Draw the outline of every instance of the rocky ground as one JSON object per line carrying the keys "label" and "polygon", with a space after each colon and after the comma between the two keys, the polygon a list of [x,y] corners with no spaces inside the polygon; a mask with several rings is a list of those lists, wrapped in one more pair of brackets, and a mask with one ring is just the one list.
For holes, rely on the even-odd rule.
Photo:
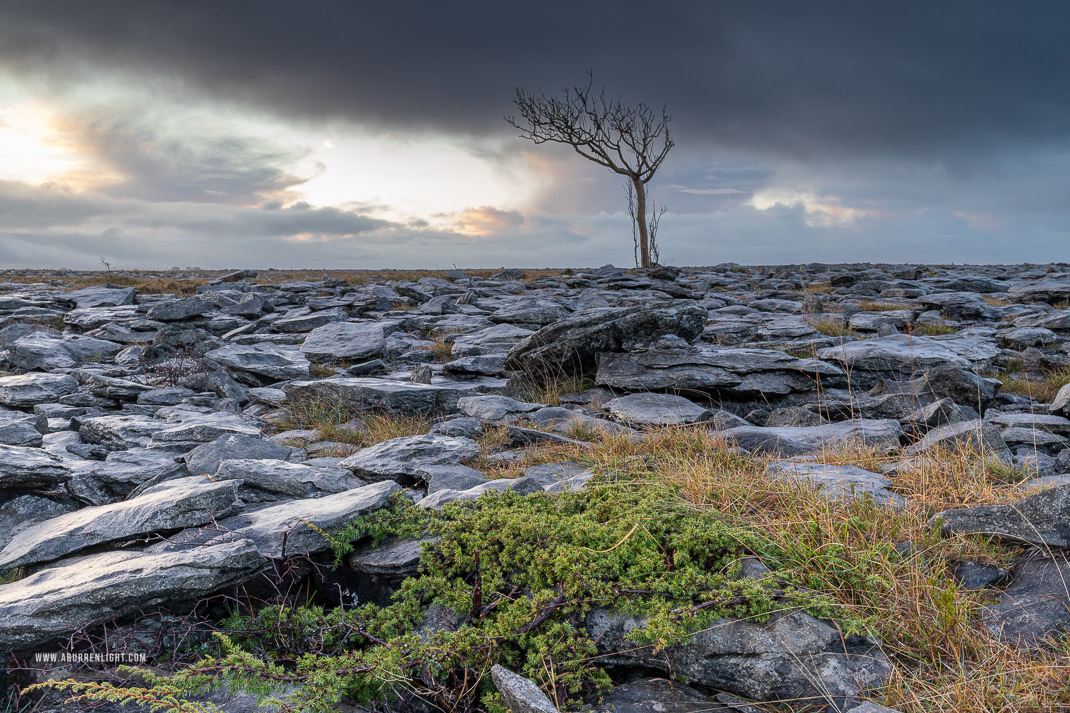
{"label": "rocky ground", "polygon": [[[475,663],[455,664],[478,680],[462,683],[441,673],[435,703],[426,658],[395,664],[420,685],[392,680],[394,710],[433,710],[452,694],[454,710],[841,710],[1066,710],[1070,705],[1070,562],[1070,266],[923,266],[867,265],[613,269],[534,274],[513,270],[477,277],[458,270],[408,279],[262,276],[250,271],[180,276],[9,273],[0,287],[0,640],[12,692],[43,679],[118,680],[112,667],[35,664],[37,652],[145,653],[160,672],[177,670],[236,607],[255,621],[258,606],[295,593],[331,612],[372,601],[385,606],[404,581],[471,554],[451,550],[494,502],[521,519],[482,535],[496,542],[542,516],[538,507],[589,508],[629,489],[671,483],[697,521],[758,539],[687,571],[692,579],[657,589],[713,545],[682,544],[659,569],[598,574],[599,585],[570,583],[612,556],[640,556],[638,540],[673,536],[618,508],[581,528],[621,521],[602,544],[580,539],[575,549],[603,554],[536,591],[508,573],[492,585],[487,552],[455,580],[473,602],[459,609],[446,597],[422,599],[420,637],[482,625],[519,601],[529,608]],[[542,669],[524,637],[547,636],[551,625],[592,647],[581,675],[545,651]],[[825,519],[840,551],[857,542],[856,573],[820,569],[831,540],[804,558],[797,548]],[[343,530],[380,512],[428,513],[424,531]],[[399,641],[352,624],[331,647],[397,653]],[[575,600],[610,582],[643,604]],[[281,658],[273,675],[294,690],[319,685]],[[907,590],[933,612],[924,621],[898,609]],[[640,644],[635,634],[668,623],[688,629]],[[231,679],[232,697],[210,701],[228,711],[252,705]],[[370,704],[342,685],[338,707]],[[529,561],[553,545],[527,543]],[[577,675],[575,688],[554,678],[562,670]],[[878,551],[885,570],[869,571]]]}

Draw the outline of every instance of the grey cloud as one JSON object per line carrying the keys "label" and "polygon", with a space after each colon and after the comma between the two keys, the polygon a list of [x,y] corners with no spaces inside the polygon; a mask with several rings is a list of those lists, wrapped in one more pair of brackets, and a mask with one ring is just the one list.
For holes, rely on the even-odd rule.
{"label": "grey cloud", "polygon": [[669,102],[681,140],[769,155],[823,157],[832,154],[939,154],[963,159],[997,145],[1030,144],[1066,137],[1070,105],[1070,43],[1064,42],[1070,7],[1054,0],[1037,0],[1024,5],[967,1],[872,3],[838,0],[729,3],[607,1],[522,4],[476,0],[464,3],[354,3],[341,0],[304,5],[278,0],[228,3],[100,0],[96,3],[18,0],[0,8],[0,62],[20,73],[47,73],[54,82],[107,70],[142,84],[169,78],[177,89],[255,105],[302,120],[340,119],[397,129],[507,136],[501,115],[508,112],[512,87],[517,84],[549,90],[580,80],[588,66],[611,88],[631,98]]}

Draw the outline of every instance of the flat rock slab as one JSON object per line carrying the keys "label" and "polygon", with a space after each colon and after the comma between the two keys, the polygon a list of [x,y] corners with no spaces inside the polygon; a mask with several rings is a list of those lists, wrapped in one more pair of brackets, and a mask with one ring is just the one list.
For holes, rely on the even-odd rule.
{"label": "flat rock slab", "polygon": [[427,466],[456,465],[480,454],[480,447],[474,440],[464,437],[454,437],[431,433],[424,435],[402,437],[388,440],[363,449],[341,461],[339,465],[361,478],[372,481],[395,480],[410,483],[427,478]]}
{"label": "flat rock slab", "polygon": [[68,374],[54,374],[36,373],[13,376],[0,377],[0,405],[15,408],[29,408],[39,403],[54,402],[63,396],[76,392],[79,387],[77,380]]}
{"label": "flat rock slab", "polygon": [[294,348],[270,343],[261,343],[249,345],[231,344],[205,353],[206,358],[233,370],[251,373],[274,380],[307,379],[310,372],[310,362],[302,352]]}
{"label": "flat rock slab", "polygon": [[999,354],[999,350],[991,339],[975,336],[950,335],[943,337],[908,336],[898,334],[866,340],[848,342],[842,345],[822,349],[817,352],[819,359],[836,362],[851,370],[886,373],[898,376],[909,376],[937,366],[950,366],[968,370],[977,365],[986,365]]}
{"label": "flat rock slab", "polygon": [[138,448],[124,451],[113,451],[102,461],[92,461],[76,466],[67,482],[67,490],[80,501],[92,505],[103,505],[121,500],[147,481],[156,480],[167,480],[189,474],[183,464],[176,462],[172,453]]}
{"label": "flat rock slab", "polygon": [[857,420],[806,427],[770,427],[745,426],[730,428],[720,433],[725,439],[753,452],[770,453],[786,457],[815,453],[828,448],[836,448],[852,443],[873,447],[890,452],[898,450],[902,429],[898,421],[887,419],[857,419]]}
{"label": "flat rock slab", "polygon": [[366,484],[344,468],[318,467],[286,462],[281,460],[229,459],[221,462],[214,476],[215,480],[236,480],[242,482],[239,490],[242,500],[248,503],[298,498],[302,499],[337,493],[361,487]]}
{"label": "flat rock slab", "polygon": [[328,550],[331,544],[321,533],[345,526],[354,519],[387,506],[393,493],[400,491],[400,486],[390,480],[319,498],[289,501],[232,517],[222,521],[220,527],[234,531],[225,537],[240,536],[253,541],[262,556],[278,559],[286,555],[309,554]]}
{"label": "flat rock slab", "polygon": [[249,541],[238,541],[188,550],[157,553],[110,552],[64,561],[21,580],[0,586],[0,650],[16,651],[40,646],[78,630],[92,622],[105,620],[164,603],[191,602],[244,581],[256,574],[266,563]]}
{"label": "flat rock slab", "polygon": [[1016,565],[1013,582],[1006,590],[999,603],[982,608],[982,621],[989,630],[1003,640],[1021,646],[1038,646],[1054,634],[1070,631],[1070,560],[1061,554],[1052,559],[1031,559]]}
{"label": "flat rock slab", "polygon": [[807,392],[816,388],[819,382],[827,386],[837,384],[844,380],[845,374],[839,366],[818,360],[797,358],[779,351],[767,349],[740,348],[697,347],[688,349],[666,349],[599,355],[596,381],[598,385],[631,391],[694,390],[731,396],[752,396],[758,394],[785,395],[795,392]]}
{"label": "flat rock slab", "polygon": [[708,420],[712,415],[710,411],[682,397],[671,394],[639,393],[616,398],[605,404],[604,408],[618,419],[631,425],[646,426],[674,426],[690,424]]}
{"label": "flat rock slab", "polygon": [[1010,455],[1008,447],[997,428],[977,419],[945,425],[931,430],[918,442],[903,451],[904,455],[915,455],[936,449],[968,448],[984,454],[1002,458],[1009,461]]}
{"label": "flat rock slab", "polygon": [[906,505],[905,499],[900,495],[888,489],[893,482],[886,476],[853,466],[843,466],[804,462],[783,461],[769,464],[766,471],[770,475],[787,478],[816,487],[821,497],[831,501],[857,500],[869,497],[878,505],[900,508]]}
{"label": "flat rock slab", "polygon": [[294,449],[260,437],[242,434],[226,434],[210,442],[200,445],[185,454],[184,462],[192,475],[214,475],[222,461],[230,459],[285,460],[290,457]]}
{"label": "flat rock slab", "polygon": [[88,507],[47,520],[24,530],[14,537],[0,553],[0,569],[52,561],[94,545],[124,540],[141,535],[202,525],[214,519],[227,517],[238,510],[237,499],[238,483],[232,481],[214,482],[202,477],[187,477],[169,481],[149,489],[134,499],[101,506]]}
{"label": "flat rock slab", "polygon": [[47,489],[65,482],[70,476],[70,469],[63,461],[42,449],[16,446],[0,445],[0,491],[9,490],[24,490]]}
{"label": "flat rock slab", "polygon": [[523,402],[506,396],[496,395],[487,395],[485,396],[467,396],[460,399],[457,404],[458,412],[464,416],[477,418],[483,421],[499,423],[518,418],[522,415],[541,409],[544,405],[540,403]]}
{"label": "flat rock slab", "polygon": [[1026,497],[1009,505],[988,505],[938,512],[930,521],[930,525],[942,520],[943,534],[980,534],[991,535],[1032,544],[1063,548],[1070,547],[1070,485],[1060,485]]}
{"label": "flat rock slab", "polygon": [[0,444],[7,445],[29,447],[40,447],[43,442],[43,435],[47,430],[47,418],[28,414],[18,411],[8,411],[0,409]]}
{"label": "flat rock slab", "polygon": [[382,356],[385,349],[387,332],[397,328],[396,322],[386,324],[377,322],[336,322],[317,327],[312,330],[305,339],[300,349],[308,358],[319,361],[343,360],[348,361],[364,361]]}
{"label": "flat rock slab", "polygon": [[149,444],[156,433],[169,427],[169,423],[144,415],[130,414],[132,415],[112,415],[91,417],[80,420],[79,433],[80,437],[88,443],[103,445],[111,449],[143,448]]}
{"label": "flat rock slab", "polygon": [[436,415],[454,412],[461,397],[490,393],[500,393],[506,390],[506,379],[485,378],[469,381],[456,381],[433,376],[431,384],[422,384],[385,378],[367,377],[341,377],[317,380],[292,382],[283,386],[288,401],[329,399],[355,411],[381,411],[405,415]]}

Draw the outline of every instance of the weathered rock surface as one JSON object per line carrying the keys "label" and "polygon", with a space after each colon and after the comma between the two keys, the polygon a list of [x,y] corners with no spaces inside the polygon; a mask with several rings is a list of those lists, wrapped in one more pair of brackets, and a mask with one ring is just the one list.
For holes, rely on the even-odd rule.
{"label": "weathered rock surface", "polygon": [[126,540],[136,536],[197,526],[218,518],[224,518],[237,511],[237,483],[230,481],[216,482],[200,477],[188,477],[169,481],[146,491],[134,499],[102,506],[84,508],[37,524],[19,533],[0,552],[0,569],[52,561],[86,548],[103,543]]}
{"label": "weathered rock surface", "polygon": [[1007,588],[999,602],[985,607],[982,611],[982,620],[988,629],[1005,641],[1022,646],[1037,646],[1058,633],[1070,631],[1070,593],[1067,586],[1070,581],[1070,563],[1065,554],[1058,554],[1053,558],[1030,558],[1016,566],[1011,585]]}
{"label": "weathered rock surface", "polygon": [[1012,504],[979,506],[940,512],[933,516],[931,523],[941,521],[944,534],[988,534],[1032,544],[1061,548],[1070,547],[1070,485],[1060,485],[1024,498]]}
{"label": "weathered rock surface", "polygon": [[71,633],[89,624],[165,603],[188,603],[246,580],[267,564],[248,540],[181,551],[155,553],[109,552],[64,561],[21,580],[0,586],[0,650],[15,651],[39,646]]}
{"label": "weathered rock surface", "polygon": [[632,425],[647,426],[673,426],[690,424],[706,420],[712,415],[710,411],[684,398],[670,394],[639,393],[613,399],[606,404],[604,408],[621,421]]}
{"label": "weathered rock surface", "polygon": [[509,351],[506,361],[506,368],[525,373],[534,378],[546,378],[556,374],[568,374],[593,371],[597,353],[621,351],[629,342],[653,341],[662,336],[675,335],[686,341],[691,341],[700,334],[705,324],[707,311],[696,303],[685,302],[658,303],[613,310],[594,310],[577,314],[543,328],[523,340]]}
{"label": "weathered rock surface", "polygon": [[834,627],[797,611],[774,614],[765,625],[744,621],[720,620],[693,635],[688,643],[669,647],[655,655],[651,647],[638,647],[624,635],[644,625],[643,620],[595,609],[587,618],[586,626],[597,644],[601,660],[609,664],[639,666],[672,674],[687,681],[757,700],[768,700],[809,698],[815,702],[839,704],[855,699],[865,690],[883,685],[891,673],[891,663],[875,643],[859,637],[844,639]]}
{"label": "weathered rock surface", "polygon": [[372,481],[390,480],[411,483],[424,478],[427,466],[455,465],[477,456],[481,450],[476,442],[467,438],[429,434],[425,435],[395,438],[363,449],[341,461],[339,465],[361,478]]}

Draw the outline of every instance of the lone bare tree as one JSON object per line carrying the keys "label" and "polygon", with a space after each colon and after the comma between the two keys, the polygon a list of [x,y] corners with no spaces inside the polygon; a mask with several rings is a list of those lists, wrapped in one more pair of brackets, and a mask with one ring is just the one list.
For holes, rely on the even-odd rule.
{"label": "lone bare tree", "polygon": [[569,145],[581,156],[626,177],[634,199],[629,198],[629,210],[638,233],[638,253],[637,266],[650,267],[657,262],[657,251],[655,243],[657,219],[648,224],[646,187],[674,145],[668,126],[672,118],[663,106],[660,113],[643,103],[633,106],[625,106],[620,99],[607,99],[605,88],[596,96],[592,95],[593,73],[589,71],[586,85],[562,89],[559,98],[516,88],[514,102],[520,114],[520,119],[513,116],[504,117],[508,123],[521,131],[520,136],[537,144],[551,142]]}

